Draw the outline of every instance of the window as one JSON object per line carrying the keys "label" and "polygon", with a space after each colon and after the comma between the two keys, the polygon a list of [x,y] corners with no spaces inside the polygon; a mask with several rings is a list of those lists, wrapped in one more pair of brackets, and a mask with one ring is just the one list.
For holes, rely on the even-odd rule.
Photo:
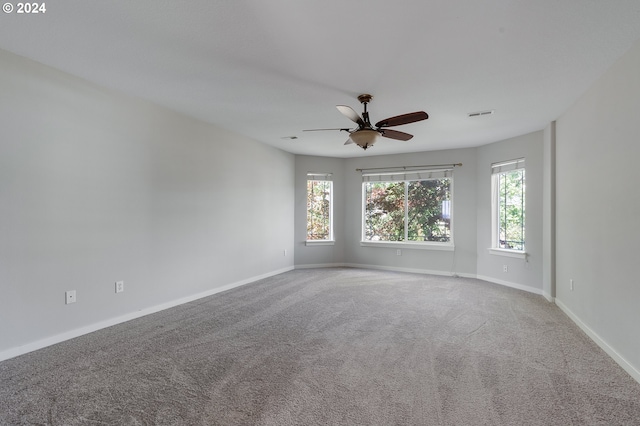
{"label": "window", "polygon": [[416,170],[400,172],[387,172],[363,173],[363,197],[364,201],[363,234],[363,242],[399,242],[412,244],[421,243],[452,243],[451,222],[451,202],[452,170],[446,170]]}
{"label": "window", "polygon": [[307,242],[333,241],[332,220],[332,198],[333,194],[332,181],[332,174],[311,173],[307,173]]}
{"label": "window", "polygon": [[525,248],[525,159],[518,159],[492,165],[492,212],[493,248],[518,251],[524,252]]}

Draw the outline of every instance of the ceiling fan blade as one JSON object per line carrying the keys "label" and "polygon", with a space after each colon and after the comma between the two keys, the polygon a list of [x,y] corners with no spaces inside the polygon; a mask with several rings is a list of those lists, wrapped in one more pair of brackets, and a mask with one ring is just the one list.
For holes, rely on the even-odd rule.
{"label": "ceiling fan blade", "polygon": [[362,118],[358,115],[358,113],[350,107],[345,105],[337,105],[336,108],[344,115],[351,120],[356,123],[360,126],[364,126],[364,122]]}
{"label": "ceiling fan blade", "polygon": [[383,129],[379,131],[383,137],[385,137],[393,139],[405,141],[409,140],[414,137],[413,136],[413,135],[406,133],[398,131],[387,129]]}
{"label": "ceiling fan blade", "polygon": [[419,111],[417,112],[409,113],[388,118],[387,118],[376,123],[375,127],[391,127],[415,122],[428,119],[429,117],[427,113],[423,111]]}
{"label": "ceiling fan blade", "polygon": [[353,144],[354,142],[350,137],[344,144],[344,145]]}
{"label": "ceiling fan blade", "polygon": [[347,128],[322,128],[320,129],[308,129],[302,130],[303,132],[314,131],[327,131],[334,130],[345,131],[349,132],[351,130]]}

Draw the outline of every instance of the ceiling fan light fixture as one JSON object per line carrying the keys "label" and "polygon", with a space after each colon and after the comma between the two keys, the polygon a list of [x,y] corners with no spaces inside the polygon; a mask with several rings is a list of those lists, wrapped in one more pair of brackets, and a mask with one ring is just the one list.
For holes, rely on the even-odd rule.
{"label": "ceiling fan light fixture", "polygon": [[367,129],[361,129],[363,130],[358,130],[350,134],[350,138],[359,146],[365,150],[373,145],[377,140],[380,135],[378,131]]}

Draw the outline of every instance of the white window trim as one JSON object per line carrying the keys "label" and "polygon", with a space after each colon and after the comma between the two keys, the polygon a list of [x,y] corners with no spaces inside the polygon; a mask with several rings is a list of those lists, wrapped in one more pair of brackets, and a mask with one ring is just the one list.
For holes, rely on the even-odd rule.
{"label": "white window trim", "polygon": [[[503,249],[498,247],[498,233],[499,225],[498,221],[497,202],[498,191],[497,184],[497,176],[501,173],[508,171],[522,169],[526,170],[524,157],[523,158],[492,164],[491,169],[491,228],[492,232],[491,241],[492,247],[488,248],[490,254],[507,257],[517,258],[526,260],[528,255],[526,251],[526,239],[524,249],[525,250]],[[526,235],[526,226],[525,233]]]}
{"label": "white window trim", "polygon": [[[454,242],[454,201],[454,176],[444,176],[450,180],[450,216],[451,220],[450,225],[450,240],[447,242],[436,242],[430,241],[412,242],[406,241],[408,229],[405,226],[405,241],[398,242],[392,241],[370,241],[364,239],[365,233],[366,192],[364,189],[367,182],[363,180],[361,190],[361,238],[360,245],[371,247],[390,247],[410,249],[435,250],[448,251],[454,251],[455,247]],[[393,182],[409,182],[413,181],[430,180],[428,179],[407,179]],[[407,195],[408,186],[405,184],[405,199]],[[405,211],[405,221],[408,213],[409,212]]]}
{"label": "white window trim", "polygon": [[335,245],[335,240],[306,240],[305,243],[306,246],[331,246]]}
{"label": "white window trim", "polygon": [[421,242],[405,242],[383,241],[361,241],[360,245],[364,247],[390,247],[398,249],[409,249],[426,250],[449,251],[454,251],[456,246],[451,242],[433,242],[429,241]]}
{"label": "white window trim", "polygon": [[325,173],[307,172],[307,183],[309,180],[322,181],[326,181],[330,182],[330,194],[329,227],[329,238],[322,240],[305,240],[305,246],[331,246],[335,244],[334,233],[334,198],[333,177],[333,173]]}
{"label": "white window trim", "polygon": [[529,254],[525,251],[507,249],[495,248],[489,248],[488,250],[490,254],[499,256],[517,258],[526,260]]}

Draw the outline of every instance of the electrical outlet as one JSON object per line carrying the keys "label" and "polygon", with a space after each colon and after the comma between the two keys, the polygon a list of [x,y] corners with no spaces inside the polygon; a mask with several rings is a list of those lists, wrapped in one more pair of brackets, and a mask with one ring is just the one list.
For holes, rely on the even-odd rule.
{"label": "electrical outlet", "polygon": [[120,293],[124,291],[124,281],[119,281],[115,283],[115,291],[116,293]]}
{"label": "electrical outlet", "polygon": [[570,290],[573,291],[574,289],[574,280],[572,279],[568,280],[570,281]]}
{"label": "electrical outlet", "polygon": [[397,253],[396,251],[397,256],[401,256],[402,255],[401,250],[402,249],[397,249]]}
{"label": "electrical outlet", "polygon": [[503,265],[503,272],[506,273],[508,272],[508,265]]}
{"label": "electrical outlet", "polygon": [[65,294],[65,304],[71,304],[76,302],[76,291],[74,290],[70,290],[72,291],[66,291]]}
{"label": "electrical outlet", "polygon": [[286,258],[287,255],[287,249],[284,249],[283,254]]}

